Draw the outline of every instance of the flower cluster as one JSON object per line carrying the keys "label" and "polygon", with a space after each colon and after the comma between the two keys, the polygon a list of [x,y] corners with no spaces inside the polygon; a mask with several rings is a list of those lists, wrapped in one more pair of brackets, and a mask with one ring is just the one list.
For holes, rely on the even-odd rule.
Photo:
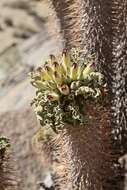
{"label": "flower cluster", "polygon": [[60,60],[57,60],[55,56],[51,54],[48,61],[41,67],[40,67],[35,71],[30,73],[31,80],[31,84],[36,88],[36,96],[32,102],[32,106],[33,106],[38,118],[43,126],[47,125],[51,126],[56,131],[59,127],[63,127],[66,124],[70,124],[74,125],[79,124],[84,124],[88,117],[87,111],[85,107],[86,102],[92,101],[97,103],[104,98],[105,88],[105,84],[103,75],[99,72],[97,72],[95,63],[92,55],[86,59],[83,59],[81,55],[81,51],[73,49],[70,52],[70,53],[65,50],[64,49]]}

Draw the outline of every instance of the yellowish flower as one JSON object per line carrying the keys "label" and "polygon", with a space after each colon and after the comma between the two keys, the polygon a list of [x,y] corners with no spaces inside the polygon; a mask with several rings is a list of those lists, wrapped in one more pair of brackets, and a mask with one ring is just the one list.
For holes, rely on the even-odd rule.
{"label": "yellowish flower", "polygon": [[52,80],[53,77],[52,76],[53,72],[50,66],[46,63],[44,67],[45,80]]}
{"label": "yellowish flower", "polygon": [[52,65],[52,63],[56,62],[56,57],[52,54],[51,53],[49,61]]}
{"label": "yellowish flower", "polygon": [[61,68],[58,62],[57,63],[56,61],[52,63],[53,71],[56,71],[61,73]]}
{"label": "yellowish flower", "polygon": [[74,62],[71,68],[70,74],[70,78],[73,80],[77,80],[78,76],[78,65],[75,63]]}
{"label": "yellowish flower", "polygon": [[65,70],[68,75],[69,73],[71,64],[70,57],[66,49],[64,49],[62,55],[62,63],[63,67]]}
{"label": "yellowish flower", "polygon": [[61,94],[66,95],[68,95],[70,93],[70,89],[69,89],[68,85],[64,84],[59,86],[58,87],[59,91],[60,89]]}
{"label": "yellowish flower", "polygon": [[57,84],[61,84],[62,83],[62,79],[60,74],[56,71],[53,73],[53,79]]}
{"label": "yellowish flower", "polygon": [[60,95],[57,93],[53,92],[49,92],[48,94],[47,92],[47,97],[49,101],[58,101],[60,99]]}

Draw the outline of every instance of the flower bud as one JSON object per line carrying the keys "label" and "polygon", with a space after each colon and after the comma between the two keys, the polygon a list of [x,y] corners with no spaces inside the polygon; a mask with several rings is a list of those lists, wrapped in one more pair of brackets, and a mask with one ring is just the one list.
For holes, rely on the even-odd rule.
{"label": "flower bud", "polygon": [[52,63],[53,67],[53,70],[61,73],[61,68],[58,62],[54,62]]}
{"label": "flower bud", "polygon": [[64,84],[62,86],[61,84],[58,88],[63,95],[68,95],[70,92],[68,85]]}
{"label": "flower bud", "polygon": [[49,92],[47,95],[47,99],[50,101],[58,101],[60,99],[60,95],[54,92]]}
{"label": "flower bud", "polygon": [[67,74],[68,73],[69,73],[71,65],[70,60],[70,58],[69,54],[68,54],[66,49],[64,49],[62,55],[62,64]]}
{"label": "flower bud", "polygon": [[53,78],[54,80],[57,84],[61,84],[62,83],[62,79],[58,72],[56,70],[53,74]]}
{"label": "flower bud", "polygon": [[77,74],[78,70],[78,65],[75,63],[74,62],[71,68],[70,74],[70,78],[73,80],[77,80],[77,78],[78,72]]}
{"label": "flower bud", "polygon": [[52,73],[52,69],[51,68],[47,63],[44,67],[44,69],[48,74]]}
{"label": "flower bud", "polygon": [[52,80],[52,75],[53,73],[51,67],[46,63],[44,67],[44,72],[46,81],[47,80]]}
{"label": "flower bud", "polygon": [[52,54],[51,53],[49,62],[52,64],[52,63],[56,62],[56,57]]}

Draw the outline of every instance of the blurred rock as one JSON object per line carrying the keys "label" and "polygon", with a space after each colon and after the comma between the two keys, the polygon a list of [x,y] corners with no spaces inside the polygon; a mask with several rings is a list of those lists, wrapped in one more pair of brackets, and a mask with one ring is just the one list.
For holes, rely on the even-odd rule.
{"label": "blurred rock", "polygon": [[32,66],[32,65],[37,66],[43,64],[50,54],[58,54],[62,48],[62,45],[57,42],[57,39],[48,33],[46,32],[48,31],[44,30],[43,31],[35,35],[31,38],[26,41],[19,46],[20,54],[22,57],[23,63],[25,63]]}
{"label": "blurred rock", "polygon": [[[58,52],[60,47],[58,43],[57,38],[54,38],[51,33],[47,24],[50,16],[50,11],[46,3],[41,1],[29,0],[0,0],[0,69],[0,134],[5,135],[10,139],[12,143],[13,155],[15,160],[15,164],[19,173],[19,185],[18,190],[36,190],[41,187],[37,187],[37,181],[43,181],[48,172],[46,168],[42,167],[41,162],[37,160],[36,153],[33,151],[31,142],[34,134],[38,129],[39,127],[33,112],[29,109],[31,101],[33,97],[35,92],[30,83],[28,78],[28,74],[33,68],[42,63],[44,59],[46,59],[49,54]],[[51,182],[50,178],[48,182]]]}
{"label": "blurred rock", "polygon": [[0,115],[0,134],[6,136],[10,139],[11,139],[11,145],[15,162],[15,165],[19,174],[19,179],[18,190],[37,190],[37,183],[38,181],[42,181],[44,179],[47,172],[42,166],[40,162],[38,162],[36,155],[37,154],[33,151],[32,142],[32,138],[39,126],[33,113],[30,109],[25,109],[27,110],[14,111],[8,112],[1,114]]}
{"label": "blurred rock", "polygon": [[32,98],[34,94],[34,89],[30,85],[28,78],[28,73],[36,66],[41,64],[45,61],[49,54],[53,53],[58,54],[61,45],[49,30],[47,23],[51,11],[48,7],[46,3],[32,0],[31,1],[27,0],[20,0],[22,1],[14,0],[9,0],[8,2],[5,0],[0,0],[0,24],[1,28],[0,33],[0,42],[1,40],[0,47],[0,105],[2,108],[0,112],[4,112],[8,110],[12,110],[21,108],[25,107],[29,107]]}

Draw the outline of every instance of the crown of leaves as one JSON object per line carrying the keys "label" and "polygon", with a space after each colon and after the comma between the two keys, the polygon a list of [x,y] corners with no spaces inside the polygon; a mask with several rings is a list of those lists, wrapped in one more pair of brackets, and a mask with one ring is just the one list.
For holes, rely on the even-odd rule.
{"label": "crown of leaves", "polygon": [[104,77],[101,73],[97,71],[96,65],[94,61],[94,54],[86,58],[82,58],[82,52],[76,49],[72,49],[69,53],[67,50],[63,50],[62,55],[58,61],[54,55],[50,55],[49,60],[41,67],[40,67],[35,71],[30,73],[31,83],[36,89],[36,96],[32,102],[32,106],[33,106],[38,119],[39,119],[42,126],[47,125],[51,127],[55,130],[62,127],[66,124],[76,125],[79,124],[83,124],[87,121],[89,116],[85,107],[86,102],[91,102],[95,103],[103,102],[105,97],[106,89],[106,85],[104,81]]}

